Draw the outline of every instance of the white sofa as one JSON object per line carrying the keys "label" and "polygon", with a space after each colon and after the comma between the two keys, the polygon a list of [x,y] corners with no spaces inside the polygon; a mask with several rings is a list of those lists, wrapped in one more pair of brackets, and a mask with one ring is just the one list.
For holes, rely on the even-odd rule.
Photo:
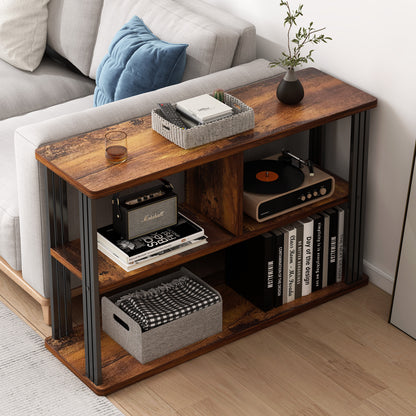
{"label": "white sofa", "polygon": [[[218,10],[198,0],[51,0],[48,5],[47,36],[48,52],[33,72],[22,71],[0,59],[0,190],[0,268],[38,301],[42,305],[45,321],[50,322],[49,307],[50,286],[46,196],[44,172],[35,158],[35,150],[38,146],[149,113],[160,102],[173,102],[221,88],[226,90],[274,75],[279,69],[270,69],[266,60],[256,58],[256,33],[252,24]],[[186,69],[181,83],[98,107],[93,107],[93,96],[97,67],[103,58],[114,35],[133,15],[138,15],[158,37],[169,42],[188,43]],[[70,239],[78,234],[77,215],[78,196],[69,188],[68,193],[69,227]],[[108,214],[103,212],[103,222]]]}

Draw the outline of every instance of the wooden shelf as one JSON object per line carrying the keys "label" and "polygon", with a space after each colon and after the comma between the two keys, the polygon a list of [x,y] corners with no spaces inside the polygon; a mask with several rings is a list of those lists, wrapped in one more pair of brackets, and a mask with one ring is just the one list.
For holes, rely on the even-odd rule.
{"label": "wooden shelf", "polygon": [[72,336],[55,340],[50,337],[45,340],[46,347],[57,357],[76,375],[98,395],[107,395],[121,388],[146,378],[220,347],[264,328],[366,285],[369,277],[363,275],[363,279],[348,285],[342,282],[332,285],[267,312],[263,312],[223,283],[214,286],[222,294],[223,302],[223,328],[222,332],[167,355],[146,364],[141,364],[107,335],[101,332],[103,383],[98,386],[91,382],[85,375],[84,345],[83,326],[76,327]]}
{"label": "wooden shelf", "polygon": [[[105,293],[135,282],[220,250],[264,232],[296,221],[312,214],[343,203],[348,200],[348,183],[336,177],[336,190],[332,196],[274,219],[259,223],[245,215],[243,227],[244,233],[239,236],[234,236],[204,216],[182,207],[182,212],[203,227],[208,237],[208,244],[196,248],[170,257],[155,263],[150,264],[136,270],[128,272],[124,270],[98,250],[98,272],[100,284],[100,294]],[[63,247],[51,249],[51,255],[79,278],[82,279],[80,248],[79,239],[70,242]]]}
{"label": "wooden shelf", "polygon": [[[150,116],[140,117],[64,140],[39,147],[36,151],[36,158],[49,170],[82,193],[81,225],[89,225],[95,214],[95,204],[90,204],[90,199],[97,199],[180,172],[185,172],[185,214],[203,227],[208,237],[209,243],[131,272],[126,272],[98,251],[98,266],[93,248],[95,236],[88,227],[84,227],[85,256],[92,265],[83,276],[94,289],[85,291],[84,318],[88,327],[87,342],[84,346],[83,328],[78,326],[70,337],[46,340],[46,346],[87,385],[99,395],[107,394],[214,349],[367,284],[369,278],[360,276],[362,260],[362,236],[365,189],[362,185],[366,171],[368,118],[365,113],[377,105],[376,98],[327,74],[312,68],[297,72],[305,90],[305,97],[299,105],[287,106],[276,100],[275,89],[283,74],[229,92],[254,109],[256,121],[255,128],[240,134],[188,150],[181,149],[152,130]],[[231,246],[265,232],[349,201],[351,208],[346,226],[348,261],[345,278],[349,283],[341,282],[264,313],[222,283],[215,285],[222,295],[224,308],[222,332],[144,365],[139,363],[105,334],[101,333],[102,384],[96,385],[89,379],[100,380],[98,359],[100,312],[97,285],[101,294],[126,286]],[[321,127],[328,123],[352,115],[350,167],[351,184],[336,177],[335,192],[332,196],[267,221],[259,223],[243,214],[244,151],[305,131]],[[125,164],[111,165],[105,159],[102,137],[110,129],[125,130],[129,137],[129,156]],[[51,249],[51,255],[75,275],[82,279],[80,241],[73,241],[61,247]],[[54,330],[65,333],[67,322],[65,303],[67,299],[62,290],[54,292],[54,302],[63,304],[55,308]],[[50,191],[50,200],[56,210],[65,212],[57,199]],[[311,137],[316,145],[321,136],[318,128]],[[85,349],[87,353],[89,375],[85,375]],[[56,187],[62,191],[59,180]],[[55,177],[49,174],[49,182]],[[98,267],[98,286],[96,272]]]}
{"label": "wooden shelf", "polygon": [[275,97],[276,86],[284,74],[229,91],[230,93],[252,108],[255,113],[255,128],[243,133],[188,150],[182,149],[152,130],[150,115],[126,121],[110,128],[125,131],[128,135],[129,156],[127,161],[121,165],[112,165],[105,160],[103,138],[109,127],[93,131],[61,141],[45,145],[36,149],[36,159],[91,199],[101,198],[131,187],[228,157],[276,140],[376,107],[377,103],[376,98],[360,90],[314,68],[307,68],[296,72],[305,90],[305,97],[299,105],[288,106],[279,102]]}

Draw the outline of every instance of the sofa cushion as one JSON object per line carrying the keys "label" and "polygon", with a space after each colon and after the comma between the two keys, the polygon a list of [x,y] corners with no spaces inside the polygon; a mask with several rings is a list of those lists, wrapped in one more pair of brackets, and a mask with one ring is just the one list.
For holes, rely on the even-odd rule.
{"label": "sofa cushion", "polygon": [[48,7],[49,10],[47,43],[56,52],[68,60],[85,75],[89,74],[90,67],[98,28],[103,0],[50,0]]}
{"label": "sofa cushion", "polygon": [[14,134],[14,128],[18,125],[3,125],[4,122],[0,122],[0,146],[2,150],[0,153],[0,223],[1,230],[0,235],[0,256],[6,260],[13,269],[17,270],[21,270],[19,213],[17,191],[16,171],[13,140]]}
{"label": "sofa cushion", "polygon": [[[13,117],[6,120],[0,121],[0,157],[0,202],[0,257],[4,258],[14,270],[21,270],[21,250],[18,197],[14,139],[14,134],[16,129],[24,125],[52,118],[60,115],[83,110],[92,106],[92,96],[90,96],[58,105],[42,110],[29,113],[22,116]],[[25,279],[41,294],[45,293],[41,282],[32,285],[31,277],[31,273],[25,273]],[[32,250],[36,256],[40,254],[36,252],[35,246],[41,246],[39,241],[41,237],[34,235],[35,242],[37,238],[38,243],[32,245]],[[29,224],[26,232],[31,232],[31,228]],[[37,163],[32,153],[33,163]],[[30,190],[33,192],[40,190]]]}
{"label": "sofa cushion", "polygon": [[94,105],[96,106],[175,84],[181,81],[186,63],[186,44],[173,44],[160,40],[150,31],[140,18],[135,16],[119,30],[110,46],[109,52],[104,58],[97,71],[96,86],[94,97]]}
{"label": "sofa cushion", "polygon": [[40,63],[44,53],[46,45],[48,11],[47,6],[48,0],[2,0],[0,3],[0,58],[12,65],[23,70],[32,71],[37,68]]}
{"label": "sofa cushion", "polygon": [[196,13],[207,17],[219,24],[224,25],[229,29],[236,31],[238,33],[239,37],[238,43],[233,58],[232,66],[234,66],[250,62],[256,59],[256,29],[253,24],[229,13],[224,10],[219,11],[217,7],[200,0],[175,0],[175,1]]}
{"label": "sofa cushion", "polygon": [[[213,91],[219,87],[225,90],[250,83],[260,79],[272,76],[284,70],[280,67],[270,68],[266,60],[260,59],[250,63],[157,90],[131,97],[99,107],[91,108],[73,113],[73,107],[78,103],[92,106],[92,96],[70,102],[38,112],[42,116],[47,112],[65,108],[68,114],[16,129],[15,140],[19,206],[21,229],[22,271],[25,280],[40,293],[47,297],[49,296],[49,256],[47,244],[47,229],[45,221],[47,217],[44,172],[34,158],[35,149],[40,145],[53,141],[77,135],[82,132],[89,131],[147,114],[160,102],[174,102]],[[68,230],[71,238],[71,230],[79,230],[79,225],[75,226],[76,220],[71,227],[72,213],[78,205],[78,199],[76,194],[68,197],[68,205],[69,221]],[[97,211],[97,226],[109,223],[100,220],[99,216],[104,215],[100,199]],[[111,201],[108,201],[109,213],[109,217],[111,221]]]}
{"label": "sofa cushion", "polygon": [[37,69],[31,73],[19,70],[10,65],[0,59],[0,120],[16,116],[90,94],[94,91],[95,82],[86,77],[75,73],[56,63],[49,58],[45,58]]}
{"label": "sofa cushion", "polygon": [[159,38],[171,43],[182,43],[189,44],[187,51],[187,61],[184,73],[183,80],[198,77],[230,67],[238,39],[238,34],[232,30],[192,11],[171,0],[125,0],[119,3],[112,0],[104,0],[100,24],[99,28],[91,66],[90,77],[95,79],[98,66],[104,57],[115,34],[134,14],[141,18],[153,33]]}

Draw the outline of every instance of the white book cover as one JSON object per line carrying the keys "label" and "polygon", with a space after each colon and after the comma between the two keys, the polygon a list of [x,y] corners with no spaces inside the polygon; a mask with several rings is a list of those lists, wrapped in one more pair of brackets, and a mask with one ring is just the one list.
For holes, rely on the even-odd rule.
{"label": "white book cover", "polygon": [[284,264],[287,265],[286,272],[287,278],[287,283],[286,298],[287,302],[295,301],[295,294],[296,272],[296,230],[293,224],[282,228],[285,238],[285,246],[284,244],[285,252],[285,260]]}
{"label": "white book cover", "polygon": [[166,250],[161,253],[157,254],[149,255],[147,258],[139,260],[132,264],[128,264],[124,262],[105,247],[98,242],[97,243],[97,248],[104,254],[127,272],[138,269],[146,265],[151,264],[164,259],[197,247],[207,243],[208,241],[207,237],[204,236],[184,243],[180,245]]}
{"label": "white book cover", "polygon": [[105,247],[124,263],[134,264],[138,260],[146,258],[150,255],[158,253],[172,247],[180,245],[187,241],[191,241],[204,235],[204,229],[181,213],[178,213],[178,221],[175,225],[129,240],[120,237],[112,225],[101,228],[97,230],[97,241],[104,247]]}
{"label": "white book cover", "polygon": [[309,217],[299,221],[299,222],[303,224],[303,261],[302,265],[303,267],[302,292],[302,296],[309,295],[312,291],[312,281],[313,241],[313,233],[314,223],[313,219]]}
{"label": "white book cover", "polygon": [[336,278],[336,282],[342,282],[343,257],[344,237],[344,209],[340,207],[334,207],[338,212],[338,228],[337,251],[337,261]]}
{"label": "white book cover", "polygon": [[208,94],[204,94],[199,96],[177,102],[176,107],[177,110],[194,119],[201,123],[204,123],[218,119],[232,114],[233,112],[231,107]]}
{"label": "white book cover", "polygon": [[328,283],[328,264],[329,256],[328,258],[329,248],[329,234],[330,218],[328,214],[324,212],[320,213],[320,214],[324,219],[324,228],[323,249],[323,253],[322,276],[322,288],[327,287]]}

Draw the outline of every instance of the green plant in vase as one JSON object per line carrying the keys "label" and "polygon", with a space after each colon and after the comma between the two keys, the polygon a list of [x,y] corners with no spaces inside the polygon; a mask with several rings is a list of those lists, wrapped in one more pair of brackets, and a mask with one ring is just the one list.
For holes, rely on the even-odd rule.
{"label": "green plant in vase", "polygon": [[288,69],[283,80],[279,85],[276,92],[277,98],[281,101],[287,104],[296,104],[301,101],[304,95],[303,87],[295,73],[295,68],[303,64],[314,61],[312,57],[313,49],[310,49],[306,54],[302,54],[306,46],[315,45],[321,43],[325,43],[333,38],[324,35],[322,32],[325,28],[314,29],[314,22],[310,22],[308,27],[299,27],[293,39],[292,36],[292,30],[295,25],[297,28],[297,18],[303,15],[303,4],[300,4],[294,11],[291,8],[288,1],[280,0],[280,6],[286,7],[286,16],[284,20],[284,26],[288,25],[287,38],[287,52],[283,51],[280,58],[268,64],[272,67],[279,65]]}

